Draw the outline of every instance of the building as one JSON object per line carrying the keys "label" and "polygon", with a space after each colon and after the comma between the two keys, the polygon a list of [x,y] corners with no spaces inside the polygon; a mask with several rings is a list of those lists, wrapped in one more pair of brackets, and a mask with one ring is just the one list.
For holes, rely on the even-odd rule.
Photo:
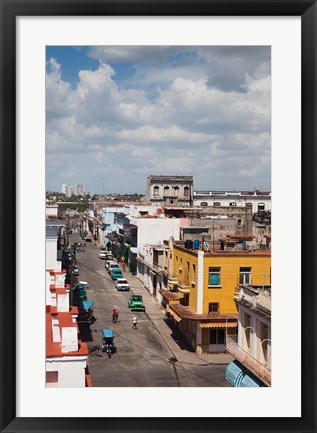
{"label": "building", "polygon": [[[237,334],[238,321],[237,316],[237,307],[234,299],[234,295],[239,284],[262,284],[264,274],[270,278],[271,254],[269,250],[254,250],[249,247],[250,238],[240,238],[221,240],[219,249],[212,250],[207,242],[194,245],[192,241],[181,241],[173,243],[173,273],[169,278],[169,291],[161,291],[168,312],[175,320],[180,330],[197,353],[226,352],[226,336]],[[178,303],[169,304],[170,292],[183,295]]]}
{"label": "building", "polygon": [[80,184],[78,184],[77,187],[77,196],[84,196],[84,186]]}
{"label": "building", "polygon": [[61,185],[61,193],[66,195],[66,189],[67,185],[63,183]]}
{"label": "building", "polygon": [[258,285],[240,284],[235,295],[235,300],[238,310],[238,331],[237,335],[229,335],[226,342],[226,348],[228,352],[237,359],[227,367],[226,376],[227,380],[235,387],[252,386],[271,386],[271,285]]}
{"label": "building", "polygon": [[193,176],[159,176],[151,175],[147,177],[147,182],[146,195],[145,199],[147,203],[159,205],[171,205],[182,206],[191,205],[193,201]]}
{"label": "building", "polygon": [[65,193],[67,198],[71,198],[73,194],[73,189],[71,185],[66,185],[66,191]]}
{"label": "building", "polygon": [[70,289],[69,285],[65,285],[65,271],[59,272],[49,269],[46,272],[46,387],[65,388],[74,388],[91,387],[92,385],[87,365],[87,360],[89,351],[87,345],[78,339],[78,328],[76,319],[78,315],[78,308],[69,305],[69,293]]}
{"label": "building", "polygon": [[[87,345],[79,340],[78,335],[78,328],[77,324],[78,308],[70,305],[70,286],[65,284],[66,278],[66,272],[62,267],[62,259],[59,255],[60,250],[61,234],[65,227],[66,221],[61,220],[56,219],[47,219],[46,224],[46,285],[45,289],[46,309],[46,387],[55,387],[59,388],[92,386],[87,366],[88,350]],[[50,216],[52,208],[48,207],[46,211],[46,215]]]}
{"label": "building", "polygon": [[201,190],[196,190],[193,194],[193,202],[194,206],[200,206],[205,207],[209,206],[216,207],[245,207],[250,208],[252,213],[263,211],[271,211],[271,191],[263,192],[256,189],[253,191],[223,191]]}

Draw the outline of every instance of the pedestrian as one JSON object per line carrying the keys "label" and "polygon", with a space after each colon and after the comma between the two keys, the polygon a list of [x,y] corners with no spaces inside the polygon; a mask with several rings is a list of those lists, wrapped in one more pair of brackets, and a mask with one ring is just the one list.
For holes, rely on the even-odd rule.
{"label": "pedestrian", "polygon": [[118,316],[118,314],[115,309],[113,309],[112,314],[112,322],[115,323],[116,323]]}
{"label": "pedestrian", "polygon": [[115,315],[115,322],[118,322],[119,314],[116,310]]}
{"label": "pedestrian", "polygon": [[137,318],[135,315],[132,320],[133,322],[132,328],[135,329],[137,329]]}

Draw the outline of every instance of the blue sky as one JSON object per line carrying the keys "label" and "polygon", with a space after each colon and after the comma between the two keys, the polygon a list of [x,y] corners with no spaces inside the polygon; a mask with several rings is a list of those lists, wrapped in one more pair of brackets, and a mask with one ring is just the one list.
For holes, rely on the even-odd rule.
{"label": "blue sky", "polygon": [[251,189],[255,187],[266,190],[271,188],[271,55],[269,47],[126,46],[69,47],[55,46],[46,49],[46,190],[60,190],[61,182],[75,186],[79,183],[83,184],[87,192],[99,193],[124,193],[145,193],[147,175],[193,175],[195,189]]}

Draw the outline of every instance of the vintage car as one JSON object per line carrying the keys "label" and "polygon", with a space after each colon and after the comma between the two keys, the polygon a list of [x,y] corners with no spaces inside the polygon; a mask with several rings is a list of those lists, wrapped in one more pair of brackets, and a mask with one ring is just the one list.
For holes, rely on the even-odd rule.
{"label": "vintage car", "polygon": [[132,310],[130,311],[134,310],[145,311],[145,307],[144,307],[142,295],[138,294],[135,294],[131,295],[128,302],[128,307]]}

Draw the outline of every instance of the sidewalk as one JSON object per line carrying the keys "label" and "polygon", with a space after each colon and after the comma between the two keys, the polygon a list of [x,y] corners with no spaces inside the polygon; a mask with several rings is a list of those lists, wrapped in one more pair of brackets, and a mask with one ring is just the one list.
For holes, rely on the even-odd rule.
{"label": "sidewalk", "polygon": [[146,312],[153,325],[164,340],[169,348],[171,353],[171,361],[178,361],[183,364],[196,365],[206,365],[211,364],[215,365],[228,364],[234,359],[229,353],[213,354],[205,354],[199,355],[193,352],[189,344],[177,328],[174,323],[173,319],[166,319],[163,311],[160,307],[155,298],[151,295],[137,276],[133,276],[128,270],[123,271],[124,276],[128,281],[133,292],[141,294],[143,298],[146,309]]}

